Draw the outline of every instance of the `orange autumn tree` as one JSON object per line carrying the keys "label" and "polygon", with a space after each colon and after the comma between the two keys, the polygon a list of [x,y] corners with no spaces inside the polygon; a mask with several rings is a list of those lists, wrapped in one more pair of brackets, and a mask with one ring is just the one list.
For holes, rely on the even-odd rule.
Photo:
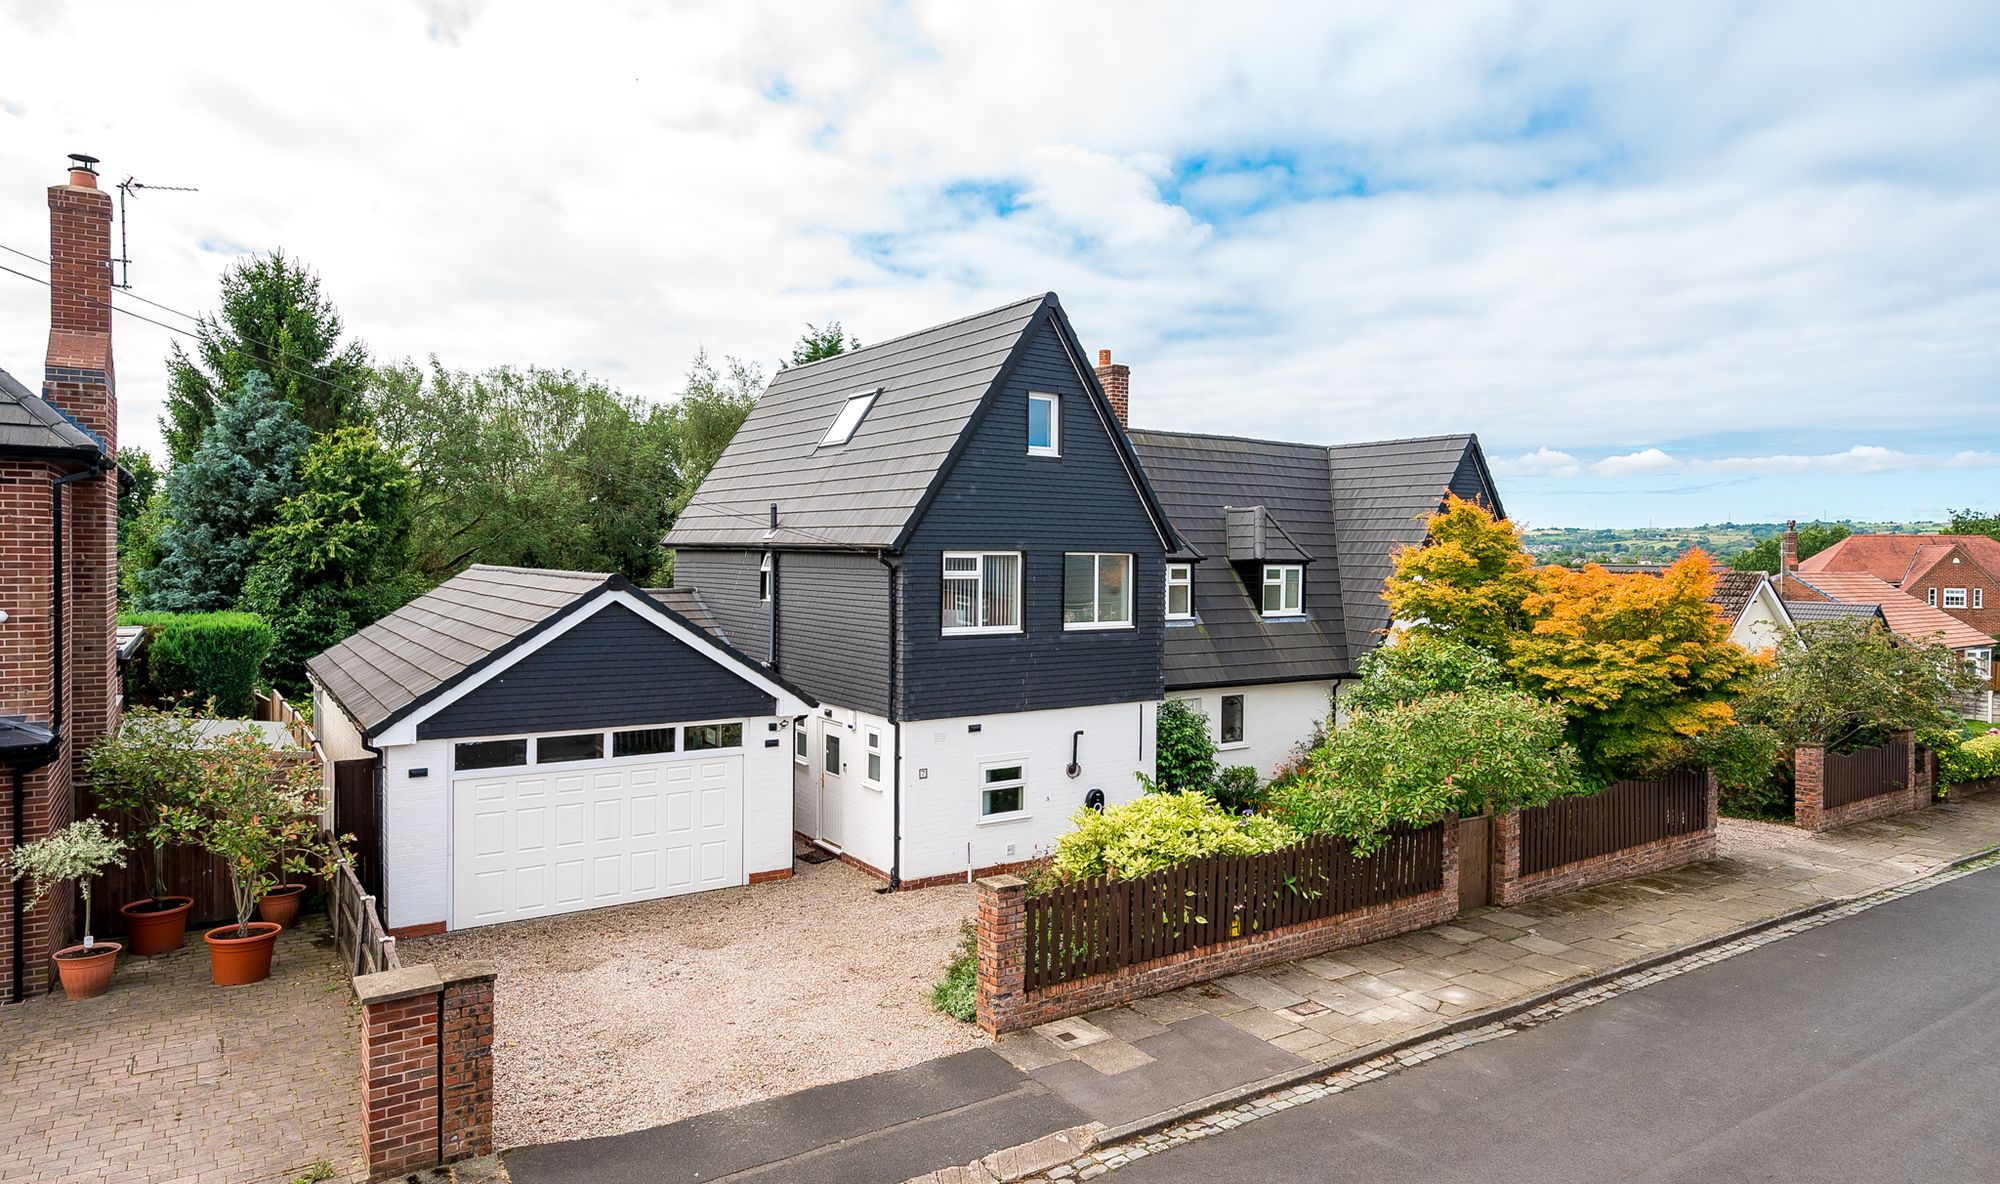
{"label": "orange autumn tree", "polygon": [[1594,564],[1577,570],[1549,566],[1536,571],[1536,589],[1523,602],[1530,630],[1514,641],[1508,664],[1524,689],[1561,701],[1571,720],[1572,739],[1591,765],[1606,774],[1628,773],[1670,758],[1689,742],[1733,722],[1732,701],[1749,689],[1763,662],[1728,640],[1728,627],[1709,602],[1716,581],[1709,558],[1693,549],[1658,576],[1613,574]]}
{"label": "orange autumn tree", "polygon": [[1699,551],[1691,552],[1659,576],[1613,574],[1593,564],[1581,570],[1535,566],[1521,546],[1520,529],[1477,504],[1450,496],[1429,522],[1429,541],[1398,553],[1383,595],[1404,632],[1453,638],[1495,656],[1522,690],[1560,702],[1570,721],[1570,736],[1589,768],[1601,776],[1617,776],[1671,759],[1691,741],[1733,721],[1730,701],[1749,687],[1760,661],[1728,641],[1726,625],[1707,601],[1715,583],[1711,564]]}

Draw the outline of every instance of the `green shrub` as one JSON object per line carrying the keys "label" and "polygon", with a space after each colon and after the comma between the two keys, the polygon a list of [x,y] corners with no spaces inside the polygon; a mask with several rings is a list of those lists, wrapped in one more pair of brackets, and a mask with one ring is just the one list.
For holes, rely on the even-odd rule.
{"label": "green shrub", "polygon": [[1262,807],[1263,789],[1255,767],[1239,765],[1222,769],[1216,776],[1211,791],[1219,804],[1231,814],[1254,813]]}
{"label": "green shrub", "polygon": [[144,626],[149,635],[142,660],[145,683],[161,701],[191,700],[200,709],[213,699],[215,713],[231,717],[248,715],[261,677],[263,664],[275,641],[273,630],[263,619],[251,613],[226,611],[205,613],[136,613],[120,617],[121,624]]}
{"label": "green shrub", "polygon": [[1156,792],[1175,792],[1207,789],[1214,783],[1216,775],[1216,746],[1210,736],[1207,717],[1187,702],[1169,699],[1160,705],[1156,721],[1157,781],[1149,784],[1149,789]]}
{"label": "green shrub", "polygon": [[1991,778],[2000,778],[2000,733],[1989,733],[1952,746],[1938,748],[1940,782],[1949,785]]}
{"label": "green shrub", "polygon": [[962,922],[960,943],[947,963],[942,978],[930,988],[929,1000],[935,1009],[962,1022],[970,1022],[975,1018],[977,951],[977,933],[972,921]]}
{"label": "green shrub", "polygon": [[1253,855],[1298,842],[1298,833],[1268,817],[1233,817],[1205,792],[1159,792],[1113,807],[1101,814],[1085,807],[1072,818],[1073,829],[1057,840],[1051,864],[1061,878],[1070,881],[1104,875],[1124,880],[1205,855]]}
{"label": "green shrub", "polygon": [[1350,711],[1376,710],[1421,701],[1437,695],[1507,685],[1510,680],[1500,662],[1488,653],[1448,637],[1411,633],[1370,651],[1359,664],[1360,680],[1346,691],[1341,704]]}

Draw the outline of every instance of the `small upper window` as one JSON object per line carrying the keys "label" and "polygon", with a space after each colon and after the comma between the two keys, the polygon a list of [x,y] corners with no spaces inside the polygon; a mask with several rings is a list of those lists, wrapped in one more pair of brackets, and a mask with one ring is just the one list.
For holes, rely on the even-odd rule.
{"label": "small upper window", "polygon": [[866,766],[865,781],[878,785],[883,779],[883,758],[881,733],[871,727],[866,733]]}
{"label": "small upper window", "polygon": [[1240,694],[1221,696],[1221,714],[1219,730],[1219,742],[1224,745],[1231,745],[1244,743],[1245,696]]}
{"label": "small upper window", "polygon": [[1303,613],[1302,602],[1303,569],[1300,565],[1265,565],[1262,592],[1262,612],[1264,616],[1297,615]]}
{"label": "small upper window", "polygon": [[879,391],[849,397],[819,443],[821,447],[844,444],[851,438],[876,399]]}
{"label": "small upper window", "polygon": [[673,727],[656,728],[621,731],[613,733],[613,756],[617,758],[673,753],[677,746],[677,729]]}
{"label": "small upper window", "polygon": [[1934,587],[1927,589],[1927,602],[1930,607],[1936,607],[1938,604],[1938,589]]}
{"label": "small upper window", "polygon": [[1059,397],[1053,394],[1031,393],[1028,398],[1027,451],[1030,456],[1060,456],[1060,444]]}
{"label": "small upper window", "polygon": [[528,741],[524,739],[461,742],[454,745],[454,768],[461,771],[526,765],[528,761]]}
{"label": "small upper window", "polygon": [[692,725],[684,728],[684,751],[696,751],[742,747],[742,723]]}
{"label": "small upper window", "polygon": [[1063,617],[1065,629],[1125,627],[1132,624],[1132,602],[1130,576],[1131,556],[1122,554],[1072,553],[1065,555]]}
{"label": "small upper window", "polygon": [[1968,604],[1968,594],[1966,588],[1944,588],[1943,593],[1943,607],[1947,609],[1965,609]]}
{"label": "small upper window", "polygon": [[1166,567],[1166,601],[1165,614],[1168,619],[1189,619],[1193,617],[1192,603],[1191,564],[1181,563],[1168,563]]}
{"label": "small upper window", "polygon": [[773,559],[770,552],[764,552],[760,561],[758,585],[758,597],[760,601],[767,602],[772,599],[772,577]]}
{"label": "small upper window", "polygon": [[602,732],[590,732],[538,738],[535,744],[535,759],[537,764],[543,764],[602,759],[604,751]]}

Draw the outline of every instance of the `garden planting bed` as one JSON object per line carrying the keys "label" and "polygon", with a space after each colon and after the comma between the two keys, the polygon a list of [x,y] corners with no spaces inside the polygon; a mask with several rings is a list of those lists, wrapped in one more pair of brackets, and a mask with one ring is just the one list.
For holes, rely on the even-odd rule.
{"label": "garden planting bed", "polygon": [[925,999],[973,911],[972,889],[960,885],[880,896],[875,879],[837,862],[800,867],[790,880],[399,942],[404,964],[490,962],[495,967],[495,1143],[503,1147],[622,1133],[836,1081],[909,1066],[987,1043],[977,1029],[934,1011]]}

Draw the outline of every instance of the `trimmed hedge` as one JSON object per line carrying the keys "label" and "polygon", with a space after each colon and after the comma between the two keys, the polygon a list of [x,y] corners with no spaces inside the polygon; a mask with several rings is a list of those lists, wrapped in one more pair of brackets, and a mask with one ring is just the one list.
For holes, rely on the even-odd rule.
{"label": "trimmed hedge", "polygon": [[120,624],[146,627],[149,636],[141,659],[141,680],[162,702],[189,699],[199,712],[212,700],[214,713],[226,717],[248,716],[261,678],[263,664],[273,647],[276,638],[271,627],[262,617],[246,612],[222,611],[203,613],[136,613],[120,616]]}
{"label": "trimmed hedge", "polygon": [[2000,777],[2000,735],[1989,734],[1976,737],[1953,746],[1939,749],[1940,780],[1947,785]]}

